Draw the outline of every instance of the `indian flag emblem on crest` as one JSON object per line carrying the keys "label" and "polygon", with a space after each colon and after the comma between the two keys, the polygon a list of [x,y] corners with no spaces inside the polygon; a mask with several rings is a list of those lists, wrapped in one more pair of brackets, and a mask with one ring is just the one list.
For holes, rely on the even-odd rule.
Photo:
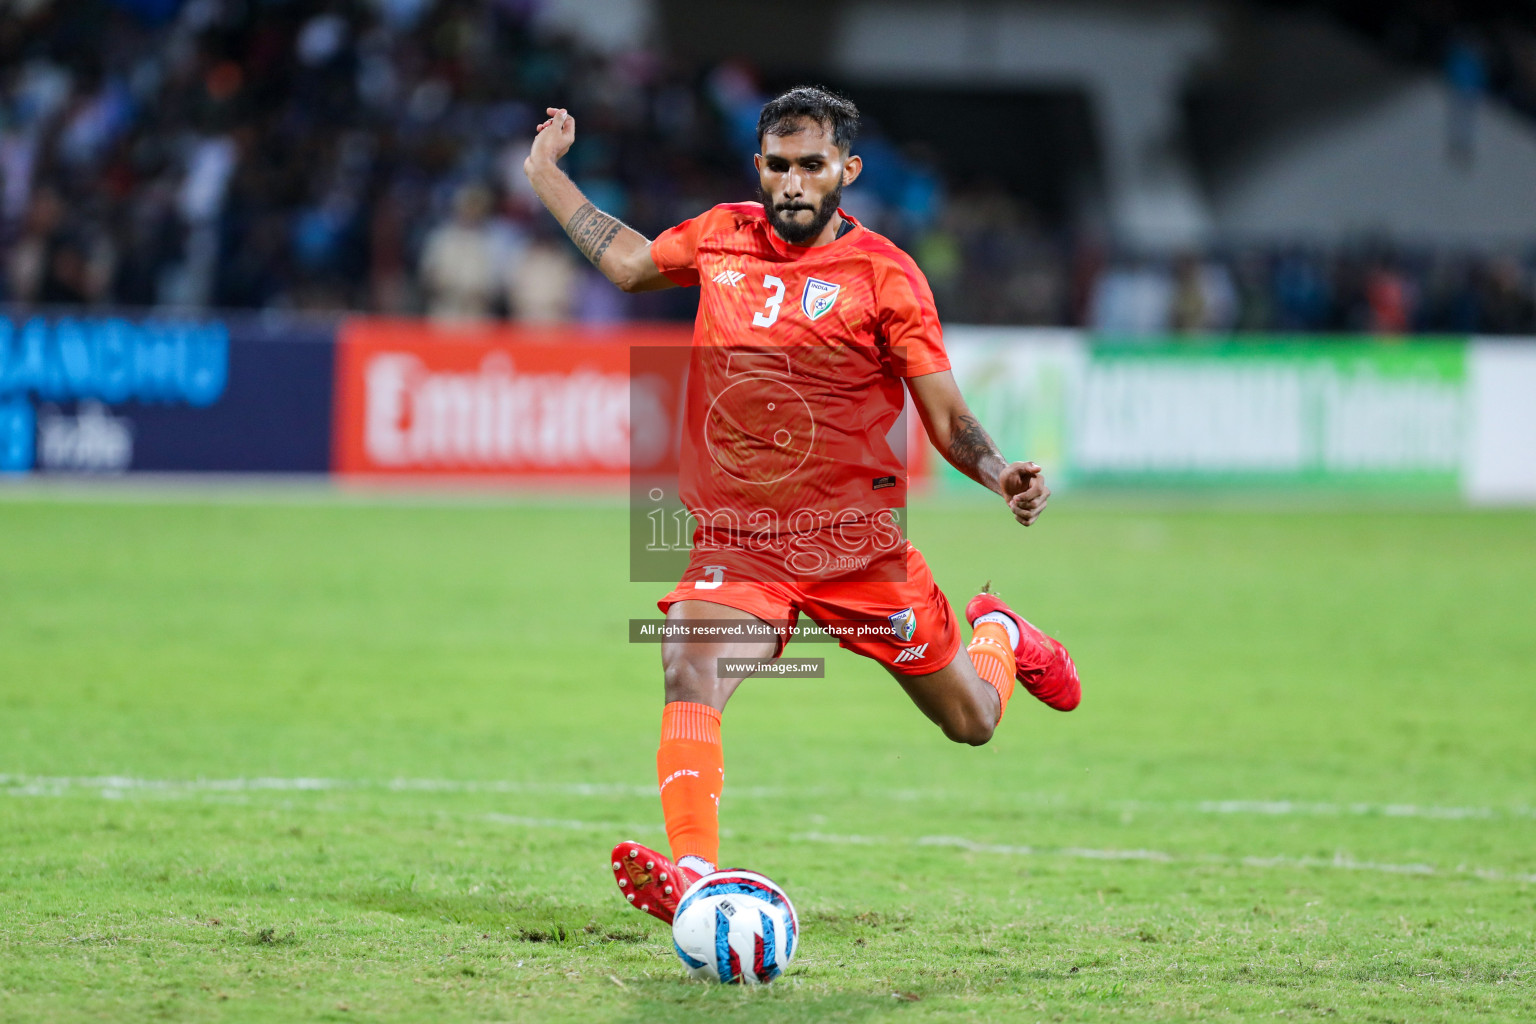
{"label": "indian flag emblem on crest", "polygon": [[908,607],[888,616],[892,631],[902,642],[910,641],[915,633],[916,625],[916,618],[912,608]]}
{"label": "indian flag emblem on crest", "polygon": [[806,282],[802,296],[802,309],[807,318],[814,321],[829,312],[835,304],[840,289],[840,285],[809,277]]}

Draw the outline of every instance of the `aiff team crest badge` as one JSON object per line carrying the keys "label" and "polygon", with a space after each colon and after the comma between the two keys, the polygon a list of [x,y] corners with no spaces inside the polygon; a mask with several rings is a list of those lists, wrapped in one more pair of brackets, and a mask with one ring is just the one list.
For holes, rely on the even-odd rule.
{"label": "aiff team crest badge", "polygon": [[829,312],[835,304],[841,285],[808,277],[802,296],[802,309],[807,318],[814,321]]}
{"label": "aiff team crest badge", "polygon": [[909,607],[887,617],[894,633],[902,642],[910,641],[916,631],[916,619],[913,610]]}

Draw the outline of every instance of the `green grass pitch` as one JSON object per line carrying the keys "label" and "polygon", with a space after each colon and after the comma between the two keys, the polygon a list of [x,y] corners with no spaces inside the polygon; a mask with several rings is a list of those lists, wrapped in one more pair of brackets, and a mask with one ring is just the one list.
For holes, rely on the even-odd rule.
{"label": "green grass pitch", "polygon": [[790,649],[829,658],[827,679],[751,681],[725,714],[724,860],[776,877],[798,902],[803,943],[786,977],[760,990],[685,982],[664,928],[619,900],[605,858],[621,837],[664,843],[653,785],[660,693],[658,649],[625,642],[627,618],[652,615],[661,585],[629,585],[619,505],[349,500],[76,500],[19,491],[0,507],[0,1021],[1039,1020],[1536,1020],[1536,515],[1516,512],[1130,509],[1062,496],[1029,532],[990,505],[918,506],[911,531],[952,599],[962,603],[984,579],[1072,647],[1086,683],[1083,707],[1064,716],[1017,695],[994,743],[977,750],[948,744],[877,668],[833,647]]}

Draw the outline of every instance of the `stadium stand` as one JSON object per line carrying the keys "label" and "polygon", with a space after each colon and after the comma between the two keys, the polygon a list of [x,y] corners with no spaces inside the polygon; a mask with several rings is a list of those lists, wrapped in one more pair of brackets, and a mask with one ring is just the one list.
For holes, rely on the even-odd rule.
{"label": "stadium stand", "polygon": [[[366,311],[537,320],[687,319],[694,301],[686,291],[621,298],[581,262],[529,194],[518,167],[532,126],[552,102],[577,110],[583,133],[569,160],[572,173],[598,204],[650,234],[716,203],[752,194],[743,152],[755,144],[743,112],[756,111],[763,92],[751,68],[729,63],[688,68],[644,48],[604,53],[539,28],[535,0],[267,3],[196,0],[28,0],[0,13],[0,239],[5,254],[0,299],[11,303]],[[1086,326],[1116,334],[1258,331],[1414,333],[1536,331],[1536,253],[1374,237],[1339,246],[1305,239],[1248,241],[1177,252],[1129,250],[1080,224],[1060,223],[992,181],[948,176],[932,155],[890,142],[873,125],[863,144],[875,172],[847,198],[849,209],[912,250],[929,274],[945,317],[956,322]],[[1467,27],[1419,18],[1409,59],[1439,61],[1450,81],[1491,90],[1515,109],[1532,110],[1532,36],[1516,23]]]}

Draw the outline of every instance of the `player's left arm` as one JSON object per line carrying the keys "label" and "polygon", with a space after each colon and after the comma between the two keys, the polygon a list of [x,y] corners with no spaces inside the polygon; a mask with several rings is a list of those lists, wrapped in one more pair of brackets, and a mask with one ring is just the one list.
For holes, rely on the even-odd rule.
{"label": "player's left arm", "polygon": [[1024,526],[1030,526],[1043,510],[1050,495],[1040,467],[1032,462],[1009,462],[969,408],[949,369],[907,378],[907,383],[930,440],[949,463],[974,480],[1005,498],[1017,521]]}

